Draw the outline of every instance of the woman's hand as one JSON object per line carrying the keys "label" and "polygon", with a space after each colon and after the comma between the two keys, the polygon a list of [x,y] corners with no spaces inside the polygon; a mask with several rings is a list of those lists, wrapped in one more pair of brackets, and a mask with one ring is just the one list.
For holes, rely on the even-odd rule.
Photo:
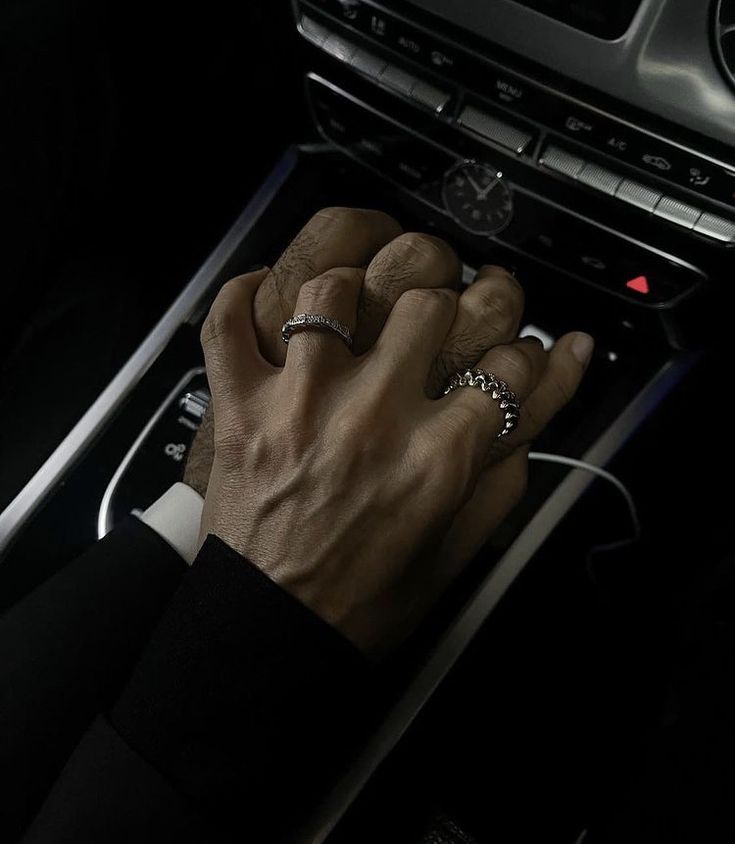
{"label": "woman's hand", "polygon": [[[573,392],[581,378],[592,346],[586,335],[567,335],[549,357],[537,341],[514,341],[523,300],[518,287],[508,276],[493,268],[461,297],[447,289],[408,290],[400,296],[372,350],[356,358],[336,335],[305,331],[292,337],[283,370],[268,363],[261,353],[252,313],[267,270],[230,281],[220,293],[201,331],[215,410],[215,455],[202,524],[202,536],[213,532],[365,650],[379,653],[397,644],[411,631],[450,579],[516,503],[525,483],[525,453],[511,447],[524,444]],[[531,414],[499,456],[496,438],[505,421],[498,403],[479,390],[463,389],[438,400],[427,396],[427,380],[437,373],[437,357],[469,338],[473,359],[462,358],[462,366],[480,366],[507,381]],[[355,329],[364,271],[348,268],[332,270],[301,285],[294,311],[329,315]],[[479,326],[477,313],[496,316]],[[456,551],[443,555],[448,536]]]}

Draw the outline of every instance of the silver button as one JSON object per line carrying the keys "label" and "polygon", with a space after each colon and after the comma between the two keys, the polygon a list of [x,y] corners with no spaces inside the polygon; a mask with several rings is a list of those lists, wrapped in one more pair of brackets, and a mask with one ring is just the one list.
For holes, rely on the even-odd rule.
{"label": "silver button", "polygon": [[663,197],[654,210],[654,215],[662,218],[688,229],[693,229],[702,214],[701,209],[696,208],[673,198],[669,197]]}
{"label": "silver button", "polygon": [[438,113],[443,110],[450,98],[450,94],[418,79],[411,90],[411,98]]}
{"label": "silver button", "polygon": [[712,238],[728,243],[735,243],[735,222],[710,213],[703,213],[699,220],[694,227],[694,231]]}
{"label": "silver button", "polygon": [[616,197],[625,202],[646,211],[652,213],[663,196],[660,192],[632,180],[625,179],[619,186],[617,190]]}
{"label": "silver button", "polygon": [[544,152],[540,160],[540,164],[546,168],[575,179],[585,166],[586,162],[582,159],[554,146],[548,146]]}
{"label": "silver button", "polygon": [[208,408],[210,401],[210,396],[208,392],[203,390],[198,390],[194,392],[187,392],[179,401],[179,406],[183,412],[194,418],[197,422],[202,420]]}
{"label": "silver button", "polygon": [[383,71],[380,77],[380,81],[400,92],[409,97],[416,81],[416,78],[397,67],[389,64]]}
{"label": "silver button", "polygon": [[358,49],[351,61],[351,66],[365,74],[374,78],[378,78],[386,68],[387,62],[381,59],[377,56],[362,49]]}
{"label": "silver button", "polygon": [[587,163],[578,175],[577,179],[588,186],[609,195],[613,196],[622,180],[622,177],[604,168],[592,163]]}
{"label": "silver button", "polygon": [[522,153],[532,140],[531,135],[505,123],[471,106],[466,106],[459,117],[459,124],[496,143],[518,154]]}
{"label": "silver button", "polygon": [[357,46],[335,34],[330,34],[324,42],[322,48],[332,56],[344,62],[350,62],[353,58],[357,51]]}
{"label": "silver button", "polygon": [[310,41],[320,47],[322,46],[330,34],[329,30],[307,16],[302,16],[301,23],[303,33]]}

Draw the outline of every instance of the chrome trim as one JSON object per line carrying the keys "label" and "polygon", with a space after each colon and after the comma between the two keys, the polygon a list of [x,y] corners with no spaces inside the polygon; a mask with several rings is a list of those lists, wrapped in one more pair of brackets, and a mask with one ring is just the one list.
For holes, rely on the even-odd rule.
{"label": "chrome trim", "polygon": [[295,168],[298,158],[298,151],[292,147],[283,156],[250,201],[237,220],[141,345],[73,428],[0,515],[0,555],[4,552],[23,525],[48,496],[52,489],[134,388],[162,351],[180,326],[187,320],[243,239],[256,223]]}
{"label": "chrome trim", "polygon": [[[511,0],[495,0],[490,11],[486,0],[466,0],[460,3],[449,3],[444,0],[409,0],[414,5],[486,39],[490,50],[495,43],[571,79],[583,80],[585,84],[669,122],[679,123],[700,135],[709,136],[732,148],[732,127],[735,122],[735,97],[719,68],[710,40],[710,4],[699,0],[643,0],[627,34],[610,42],[579,30]],[[735,162],[728,163],[556,89],[519,70],[490,59],[482,53],[412,19],[409,10],[400,11],[379,0],[361,0],[414,28],[513,75],[573,104],[584,107],[731,171]],[[329,15],[311,0],[305,2],[367,43],[381,43],[350,26],[349,22]],[[297,17],[300,12],[298,0],[292,0]]]}
{"label": "chrome trim", "polygon": [[[399,701],[390,712],[350,771],[341,780],[299,840],[311,844],[322,844],[382,762],[397,744],[507,591],[535,554],[596,478],[592,474],[579,470],[571,470],[543,504],[466,604]],[[581,458],[585,461],[602,467],[607,465],[661,402],[685,376],[700,357],[697,352],[680,356],[665,364]]]}
{"label": "chrome trim", "polygon": [[[520,120],[527,126],[532,124],[538,131],[538,138],[536,142],[536,154],[527,158],[519,157],[518,160],[530,167],[543,166],[543,155],[538,154],[548,143],[555,144],[558,138],[573,144],[580,144],[596,156],[601,156],[614,168],[623,168],[632,169],[641,179],[650,179],[656,175],[635,163],[623,161],[610,155],[603,149],[595,145],[586,145],[583,141],[562,135],[547,124],[527,115],[520,115],[498,102],[492,102],[492,107],[497,113],[507,117],[510,123],[506,124],[515,131],[521,133]],[[714,158],[708,154],[683,145],[674,139],[657,134],[646,128],[551,88],[543,83],[534,80],[515,70],[507,71],[525,82],[554,95],[557,99],[568,101],[572,107],[578,106],[586,110],[594,112],[624,127],[648,136],[658,143],[662,143],[724,170],[735,179],[735,169],[733,165]],[[723,213],[732,212],[732,206],[723,200],[704,194],[677,182],[666,181],[670,188],[674,188],[704,204],[714,204],[723,209]],[[395,88],[384,84],[381,76],[371,76],[363,72],[353,61],[346,61],[347,66],[362,72],[368,79],[382,90],[395,94],[399,94],[408,100],[415,103],[417,99]],[[508,149],[488,135],[473,132],[466,128],[459,117],[456,115],[453,126],[473,138],[478,134],[486,140],[502,148],[505,153]],[[308,33],[303,24],[307,16],[301,15],[297,20],[297,29],[307,41],[319,49],[324,48]],[[478,93],[477,89],[470,89],[446,77],[440,78],[459,92]],[[506,68],[481,56],[485,63],[502,71]],[[372,42],[368,36],[349,28],[359,36]],[[414,63],[408,56],[401,56],[407,62]],[[402,18],[394,11],[390,11],[395,18]],[[429,31],[415,24],[410,24],[424,31]],[[452,124],[452,119],[450,115],[445,122]],[[444,118],[443,109],[436,114]],[[457,97],[458,102],[465,99],[463,95]],[[522,149],[518,150],[518,154],[523,153],[528,145]],[[460,48],[469,53],[474,52],[466,48]],[[529,144],[534,137],[529,134]],[[308,3],[313,0],[303,0]]]}
{"label": "chrome trim", "polygon": [[180,380],[158,408],[140,433],[114,473],[103,495],[98,515],[97,526],[97,538],[102,539],[112,528],[110,521],[110,505],[115,491],[120,480],[150,432],[179,394],[191,379],[205,372],[205,366],[191,368]]}

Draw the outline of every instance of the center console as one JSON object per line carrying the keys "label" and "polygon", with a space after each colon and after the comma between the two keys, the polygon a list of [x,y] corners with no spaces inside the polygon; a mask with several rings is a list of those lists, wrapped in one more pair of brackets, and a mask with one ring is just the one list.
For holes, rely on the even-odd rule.
{"label": "center console", "polygon": [[[293,5],[299,30],[312,49],[305,84],[314,119],[324,139],[393,188],[405,207],[452,242],[470,266],[491,262],[513,267],[527,289],[530,321],[553,336],[573,324],[593,332],[599,352],[588,382],[571,410],[543,437],[543,448],[603,466],[705,353],[708,335],[719,331],[718,310],[730,296],[729,284],[735,265],[735,92],[733,88],[735,3],[692,0],[632,0],[615,4],[591,0],[495,0],[384,2],[353,0],[303,0]],[[505,673],[496,643],[506,641],[512,624],[492,620],[508,591],[590,479],[577,472],[560,481],[533,471],[528,502],[515,527],[465,580],[416,669],[364,755],[344,779],[311,831],[311,840],[339,842],[475,840],[444,819],[424,827],[433,804],[452,793],[488,840],[575,840],[584,835],[584,811],[558,820],[517,818],[524,806],[564,799],[547,779],[516,794],[496,771],[506,765],[522,777],[529,775],[517,758],[523,747],[538,761],[537,731],[517,714],[537,714],[519,692],[546,693],[527,681],[511,656]],[[505,707],[480,679],[487,672],[500,685],[505,678],[515,685],[514,693],[500,692],[517,703]],[[583,744],[581,718],[568,721],[573,738],[556,752]],[[481,782],[496,790],[497,800],[479,821],[491,795],[467,797]],[[486,756],[494,761],[481,775],[465,769]],[[487,702],[485,714],[468,705],[467,694]],[[446,746],[459,732],[468,743],[462,751]],[[405,790],[411,781],[423,796],[412,802]],[[597,699],[595,713],[621,716]]]}
{"label": "center console", "polygon": [[[550,342],[567,329],[587,330],[597,339],[596,356],[581,392],[538,443],[540,449],[604,467],[706,354],[707,340],[729,303],[729,285],[735,263],[735,95],[726,61],[735,14],[728,0],[709,5],[697,0],[629,0],[615,4],[589,0],[493,0],[386,2],[367,0],[304,0],[292,6],[304,53],[304,92],[313,116],[313,141],[289,149],[219,245],[139,349],[32,480],[0,515],[0,594],[5,607],[132,512],[147,507],[182,472],[186,454],[209,400],[197,332],[216,291],[230,276],[275,259],[313,212],[326,205],[379,207],[395,215],[406,228],[433,232],[449,240],[465,263],[467,283],[481,264],[497,263],[513,268],[527,292],[527,328]],[[463,657],[471,641],[487,629],[505,595],[592,482],[592,474],[536,465],[525,502],[469,569],[400,659],[388,710],[363,754],[316,816],[303,840],[372,841],[378,833],[365,820],[363,786],[381,782],[381,763],[410,731],[419,713],[439,732],[447,714],[432,716],[432,698],[448,678],[468,673]],[[461,718],[461,703],[454,701],[451,716]],[[415,771],[421,752],[409,752]]]}
{"label": "center console", "polygon": [[[658,101],[655,113],[641,114],[650,98],[650,75],[639,55],[626,55],[619,42],[608,42],[509,1],[456,4],[421,2],[415,6],[448,9],[442,19],[405,4],[380,5],[325,0],[299,6],[299,25],[305,38],[318,50],[306,85],[316,119],[325,137],[420,201],[429,214],[474,249],[487,251],[490,244],[505,255],[552,267],[571,279],[591,285],[635,311],[655,311],[676,345],[676,327],[685,324],[687,311],[721,276],[735,246],[735,158],[725,142],[735,121],[735,101],[711,52],[706,67],[718,82],[698,103],[672,69],[667,75],[667,93],[688,105],[686,125],[669,124],[662,116],[677,111]],[[528,60],[538,40],[535,25],[565,37],[585,58],[576,83]],[[528,37],[517,43],[518,57],[509,52],[505,18],[526,22]],[[446,20],[464,20],[473,33],[460,45],[461,33]],[[601,72],[610,77],[598,93],[586,85]],[[478,45],[477,32],[492,29],[493,41]],[[688,127],[708,128],[714,137],[696,137]],[[551,5],[594,10],[594,2]],[[655,3],[634,4],[640,19]],[[611,44],[617,52],[615,69],[607,63]],[[663,25],[668,4],[660,3],[658,26]],[[635,90],[624,77],[637,72]],[[554,64],[568,70],[574,63],[557,60]],[[726,134],[718,126],[720,116],[729,127]],[[483,10],[484,27],[473,26]],[[615,103],[612,92],[629,99]]]}

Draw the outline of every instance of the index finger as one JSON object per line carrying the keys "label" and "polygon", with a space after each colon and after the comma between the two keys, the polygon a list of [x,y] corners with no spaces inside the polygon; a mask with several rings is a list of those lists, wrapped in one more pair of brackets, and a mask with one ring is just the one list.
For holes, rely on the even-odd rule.
{"label": "index finger", "polygon": [[256,271],[235,278],[227,282],[218,293],[202,326],[200,337],[205,359],[208,379],[214,402],[231,396],[256,376],[267,372],[269,367],[260,354],[256,340],[252,316],[253,302],[258,288],[264,277],[264,271]]}

